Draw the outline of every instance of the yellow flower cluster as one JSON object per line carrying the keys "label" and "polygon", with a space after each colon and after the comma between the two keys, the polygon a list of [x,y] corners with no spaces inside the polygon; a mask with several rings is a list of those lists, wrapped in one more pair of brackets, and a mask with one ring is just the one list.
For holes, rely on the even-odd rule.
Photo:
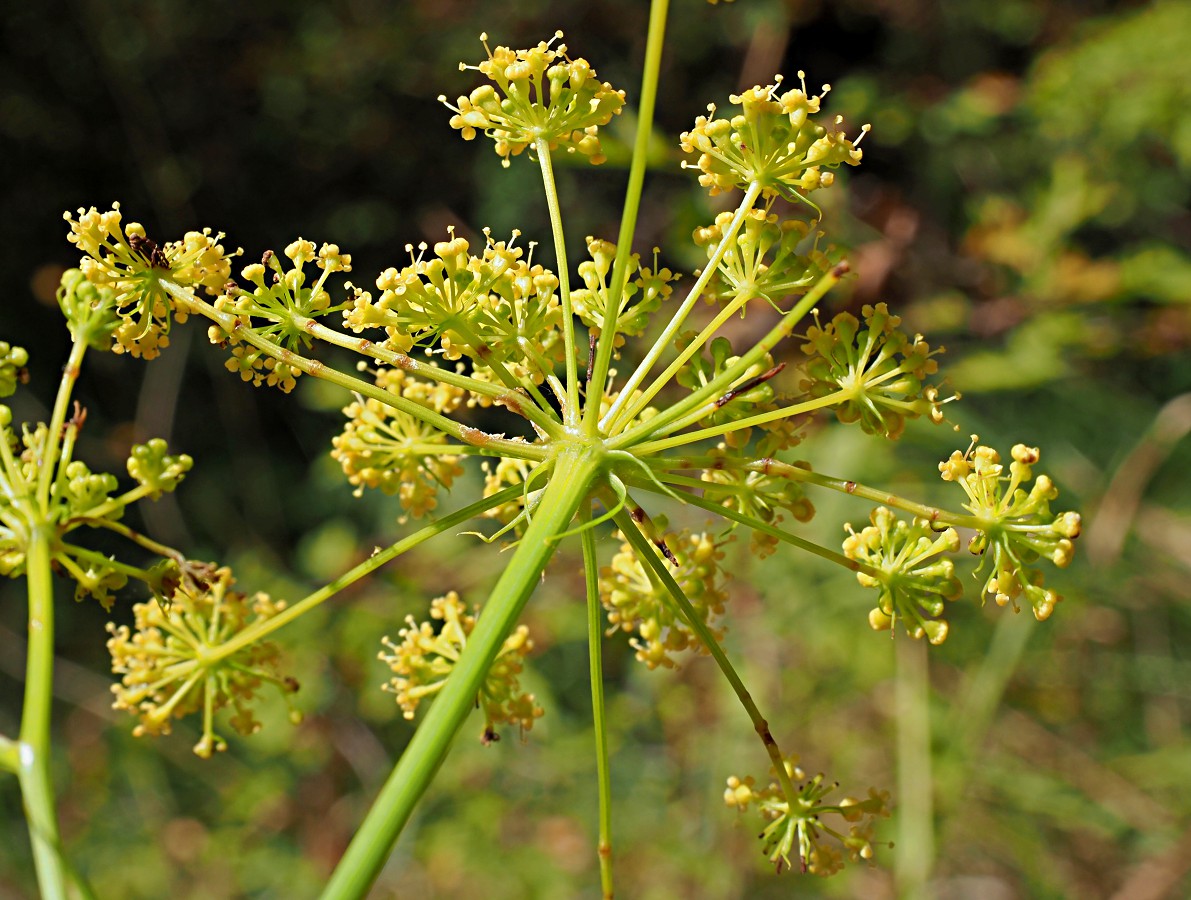
{"label": "yellow flower cluster", "polygon": [[493,368],[513,379],[527,377],[541,384],[562,354],[562,311],[557,295],[558,277],[525,257],[523,249],[515,245],[516,231],[509,242],[497,241],[485,230],[486,243],[480,255],[471,255],[469,241],[455,235],[452,227],[449,240],[435,243],[428,258],[425,243],[419,247],[409,266],[386,269],[376,280],[379,298],[360,290],[344,312],[345,326],[357,334],[369,328],[384,328],[388,336],[385,346],[400,353],[435,340],[446,359],[471,358],[476,377],[504,380]]}
{"label": "yellow flower cluster", "polygon": [[[674,655],[689,650],[708,652],[700,640],[683,620],[664,586],[656,583],[651,572],[640,562],[629,543],[625,542],[610,564],[599,572],[599,592],[613,630],[622,630],[637,635],[630,640],[638,659],[650,668],[676,666]],[[710,534],[684,532],[661,535],[656,541],[658,557],[666,564],[702,622],[708,625],[724,612],[728,596],[723,584],[722,550]],[[712,627],[711,631],[718,641],[722,636],[723,630]]]}
{"label": "yellow flower cluster", "polygon": [[[385,494],[397,496],[402,507],[415,518],[421,518],[436,507],[438,488],[449,488],[462,471],[458,455],[449,452],[446,435],[432,426],[371,398],[361,398],[343,409],[348,421],[342,434],[333,439],[332,457],[338,461],[359,496],[365,487],[381,489]],[[399,370],[379,369],[376,373],[376,384],[392,394],[406,398],[438,413],[451,413],[462,404],[466,395],[462,389],[443,383],[422,382]]]}
{"label": "yellow flower cluster", "polygon": [[[804,252],[799,249],[810,233],[811,225],[800,219],[782,219],[764,209],[756,208],[749,211],[735,239],[725,252],[705,292],[708,303],[725,303],[740,297],[763,299],[776,307],[783,298],[804,292],[834,264],[816,246]],[[697,245],[705,248],[710,259],[735,215],[731,211],[718,214],[712,225],[694,229],[693,238]],[[747,307],[741,307],[742,317]]]}
{"label": "yellow flower cluster", "polygon": [[586,240],[590,258],[579,265],[578,271],[586,286],[571,293],[574,312],[597,335],[603,330],[606,319],[612,323],[615,349],[623,346],[626,337],[642,335],[661,303],[672,295],[673,284],[680,276],[658,263],[658,251],[655,247],[653,268],[642,267],[639,253],[630,256],[625,278],[625,284],[616,307],[611,316],[607,316],[610,304],[609,280],[618,247],[612,242],[588,236]]}
{"label": "yellow flower cluster", "polygon": [[188,311],[174,303],[162,282],[169,282],[184,288],[201,288],[214,297],[219,295],[230,274],[230,259],[240,252],[228,254],[219,242],[224,235],[211,233],[210,229],[187,232],[181,240],[159,245],[147,236],[143,226],[133,222],[123,225],[119,207],[116,203],[111,210],[101,213],[94,207],[78,210],[78,218],[63,214],[71,228],[68,239],[84,253],[79,268],[92,285],[113,290],[115,309],[123,320],[115,332],[113,351],[153,359],[167,345],[171,318],[184,322]]}
{"label": "yellow flower cluster", "polygon": [[[385,637],[383,642],[390,652],[379,652],[379,658],[389,666],[395,676],[382,688],[394,693],[405,718],[412,720],[421,701],[438,693],[450,675],[476,623],[476,615],[469,612],[455,591],[431,601],[430,620],[419,623],[411,616],[406,617],[406,627],[399,631],[400,644]],[[545,713],[532,694],[520,691],[519,679],[526,657],[534,646],[523,624],[507,637],[480,690],[478,704],[484,711],[486,721],[482,739],[486,743],[500,739],[494,728],[499,723],[515,724],[524,733],[532,729],[535,720]]]}
{"label": "yellow flower cluster", "polygon": [[[1061,598],[1057,593],[1043,586],[1043,572],[1028,565],[1043,556],[1062,569],[1071,562],[1074,552],[1073,540],[1080,535],[1081,519],[1078,513],[1066,512],[1055,515],[1050,512],[1049,503],[1058,497],[1058,489],[1047,475],[1033,476],[1033,467],[1040,458],[1039,449],[1020,444],[1014,445],[1007,476],[999,454],[991,447],[975,444],[964,453],[957,451],[939,466],[942,480],[959,483],[969,499],[964,505],[980,522],[979,530],[969,543],[969,551],[982,557],[981,569],[990,568],[983,591],[1000,605],[1013,604],[1024,594],[1039,621],[1047,619]],[[1027,492],[1023,486],[1032,479],[1034,483]]]}
{"label": "yellow flower cluster", "polygon": [[[759,790],[753,777],[729,776],[724,794],[725,805],[743,812],[754,804],[767,824],[761,835],[766,852],[779,871],[790,866],[790,854],[797,851],[801,872],[827,877],[843,869],[845,851],[853,862],[872,860],[875,820],[890,816],[888,792],[870,788],[867,799],[847,797],[834,804],[823,803],[824,797],[839,786],[820,774],[800,785],[793,802],[787,801],[776,778]],[[787,775],[795,782],[803,782],[807,775],[797,766],[797,755],[784,760]],[[822,815],[836,813],[850,826],[846,834],[824,824]]]}
{"label": "yellow flower cluster", "polygon": [[287,605],[260,592],[250,598],[230,589],[234,582],[230,569],[220,568],[200,591],[181,586],[175,589],[168,607],[154,600],[134,605],[135,626],[108,624],[112,671],[122,679],[111,688],[116,698],[112,708],[129,711],[140,720],[133,733],[137,736],[170,734],[173,720],[197,712],[202,712],[202,734],[193,751],[203,759],[226,748],[226,741],[214,731],[213,714],[228,706],[235,711],[229,723],[239,734],[250,735],[261,728],[250,707],[262,686],[269,683],[287,696],[299,689],[296,680],[278,674],[279,650],[273,642],[257,641],[224,656],[218,650],[247,627],[274,617]]}
{"label": "yellow flower cluster", "polygon": [[[703,497],[769,525],[779,525],[783,519],[783,512],[788,512],[797,522],[808,523],[815,515],[815,508],[797,481],[733,466],[717,466],[715,461],[734,455],[734,451],[721,443],[710,455],[713,461],[702,471],[701,478],[706,484]],[[762,559],[775,551],[779,542],[777,538],[753,528],[749,547]],[[808,463],[796,463],[801,467],[810,468]]]}
{"label": "yellow flower cluster", "polygon": [[952,527],[936,534],[925,519],[915,519],[912,524],[899,519],[886,507],[877,507],[870,515],[871,524],[857,533],[848,525],[849,536],[842,545],[846,556],[864,563],[876,571],[872,574],[859,570],[856,577],[862,586],[876,588],[880,594],[877,604],[869,613],[869,624],[875,630],[890,630],[900,618],[907,633],[916,639],[926,636],[932,645],[942,644],[949,632],[949,624],[941,619],[945,601],[954,600],[962,594],[962,586],[955,574],[953,561],[939,556],[959,549],[959,535]]}
{"label": "yellow flower cluster", "polygon": [[841,423],[858,422],[865,432],[897,439],[904,429],[906,420],[927,414],[936,424],[944,419],[938,389],[924,381],[939,370],[934,356],[943,351],[932,350],[920,334],[910,337],[900,330],[901,319],[889,312],[885,303],[862,307],[863,323],[849,312],[838,313],[826,326],[817,324],[808,328],[802,351],[810,358],[803,365],[804,378],[799,386],[813,399],[841,392],[845,395],[834,407]]}
{"label": "yellow flower cluster", "polygon": [[492,138],[503,165],[542,139],[552,151],[559,148],[586,157],[593,165],[606,161],[597,131],[623,110],[625,94],[600,81],[586,59],[568,59],[566,44],[554,43],[563,36],[558,31],[552,40],[524,51],[498,46],[495,51],[488,48],[486,34],[480,36],[489,57],[475,66],[460,65],[461,70],[475,69],[493,83],[483,84],[451,105],[443,95],[438,99],[456,114],[450,118],[451,127],[459,130],[465,140],[473,140],[479,131]]}
{"label": "yellow flower cluster", "polygon": [[[699,183],[708,188],[711,196],[737,188],[745,189],[752,183],[760,184],[763,196],[774,197],[791,190],[801,195],[832,184],[835,176],[823,168],[859,164],[863,152],[839,128],[843,118],[837,117],[832,125],[822,126],[812,119],[820,110],[822,95],[808,96],[804,80],[800,88],[779,93],[782,84],[780,75],[771,86],[755,86],[729,99],[741,111],[729,118],[715,118],[716,106],[708,106],[710,115],[698,117],[692,130],[682,133],[680,147],[687,154],[699,154],[694,166],[700,170]],[[823,95],[831,88],[824,86]]]}
{"label": "yellow flower cluster", "polygon": [[[250,293],[230,283],[226,294],[213,303],[218,311],[235,315],[237,324],[290,350],[310,347],[313,339],[303,325],[305,321],[339,310],[330,306],[330,296],[324,286],[330,273],[351,271],[351,256],[340,252],[338,245],[324,243],[317,251],[313,242],[299,238],[286,247],[285,254],[292,263],[287,270],[272,251],[265,252],[261,262],[245,267],[240,274],[255,286]],[[232,356],[224,365],[257,387],[264,383],[289,393],[295,386],[301,371],[243,341],[238,329],[212,323],[208,330],[209,340],[220,346],[233,345]],[[304,267],[312,261],[321,272],[313,284],[308,286]]]}

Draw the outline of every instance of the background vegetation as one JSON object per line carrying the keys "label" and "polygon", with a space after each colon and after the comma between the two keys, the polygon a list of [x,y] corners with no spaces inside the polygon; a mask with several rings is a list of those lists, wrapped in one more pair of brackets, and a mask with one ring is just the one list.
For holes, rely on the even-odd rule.
{"label": "background vegetation", "polygon": [[[714,212],[676,163],[676,135],[712,100],[781,72],[833,83],[828,108],[875,127],[828,215],[860,274],[842,305],[885,300],[949,353],[941,362],[964,399],[948,413],[990,445],[1041,444],[1043,465],[1087,523],[1076,564],[1054,581],[1067,598],[1047,624],[968,606],[952,613],[952,636],[923,663],[920,645],[897,646],[867,629],[868,598],[848,574],[785,551],[758,563],[738,540],[728,646],[808,771],[826,768],[847,785],[890,785],[904,810],[933,802],[933,844],[916,840],[826,883],[775,878],[762,861],[751,821],[738,820],[719,800],[725,775],[757,768],[749,728],[705,659],[672,673],[645,673],[617,637],[607,652],[616,806],[617,878],[632,897],[892,896],[926,865],[935,897],[1168,897],[1191,892],[1191,615],[1188,604],[1191,389],[1191,8],[1181,2],[748,0],[727,8],[677,0],[663,78],[657,153],[639,245],[667,247],[666,263],[688,272],[699,264],[688,234]],[[0,336],[31,348],[34,384],[16,418],[45,416],[28,397],[48,401],[69,340],[52,299],[59,271],[74,262],[59,211],[116,199],[160,235],[210,223],[254,257],[299,235],[351,251],[359,281],[404,258],[404,243],[438,239],[450,222],[548,235],[532,166],[503,171],[488,147],[456,140],[435,97],[471,87],[456,61],[477,57],[479,30],[515,47],[565,29],[568,43],[632,98],[645,30],[643,4],[518,2],[505,9],[467,0],[205,4],[82,0],[14,7],[0,24],[0,139],[10,179],[0,199]],[[101,897],[311,897],[411,730],[380,686],[379,639],[448,588],[478,601],[501,557],[466,537],[440,539],[381,578],[282,632],[302,684],[303,726],[278,721],[209,763],[191,756],[188,735],[138,742],[110,709],[102,611],[92,603],[62,609],[57,715],[64,838]],[[397,531],[395,507],[377,498],[354,499],[327,454],[343,399],[310,383],[289,399],[241,386],[197,328],[178,328],[160,361],[90,358],[79,392],[90,414],[82,453],[99,469],[119,470],[130,441],[161,434],[198,461],[185,486],[150,510],[146,528],[163,540],[235,566],[242,585],[296,598]],[[529,740],[483,748],[465,734],[377,887],[377,896],[596,896],[595,809],[579,568],[557,565],[527,614],[539,650],[529,680],[549,711]],[[890,453],[875,455],[847,429],[824,427],[804,448],[821,469],[938,498],[933,464],[967,439],[946,429],[912,428]],[[626,152],[608,140],[610,162],[596,173],[561,173],[570,236],[613,236]],[[23,585],[0,584],[0,731],[15,733],[23,668]],[[1,897],[29,894],[32,873],[14,778],[0,782]],[[868,508],[825,499],[810,532],[832,545]],[[915,714],[930,708],[929,752],[912,741]]]}

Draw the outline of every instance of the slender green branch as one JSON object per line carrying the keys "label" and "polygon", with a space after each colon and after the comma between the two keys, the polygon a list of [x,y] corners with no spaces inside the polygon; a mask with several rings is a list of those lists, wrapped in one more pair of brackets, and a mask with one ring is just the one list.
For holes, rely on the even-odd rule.
{"label": "slender green branch", "polygon": [[153,493],[154,487],[148,484],[139,484],[118,497],[111,498],[91,508],[74,515],[63,525],[65,531],[65,526],[76,527],[83,524],[90,524],[90,520],[101,519],[114,510],[122,509]]}
{"label": "slender green branch", "polygon": [[265,637],[314,608],[332,596],[401,555],[433,537],[503,503],[516,499],[521,493],[521,485],[514,485],[437,520],[383,550],[377,552],[336,579],[268,619],[251,624],[234,637],[208,652],[205,659],[212,662],[229,656]]}
{"label": "slender green branch", "polygon": [[611,363],[615,340],[614,325],[625,285],[647,166],[668,10],[668,0],[652,0],[643,68],[635,136],[611,280],[608,291],[608,299],[592,371],[591,383],[584,415],[584,425],[590,435],[595,433],[600,404]]}
{"label": "slender green branch", "polygon": [[689,314],[701,296],[723,257],[734,240],[747,214],[762,191],[760,184],[752,183],[746,192],[729,226],[725,231],[712,256],[680,306],[623,386],[617,399],[601,419],[600,430],[607,434],[615,434],[617,426],[624,427],[632,418],[624,413],[633,393],[675,338]]}
{"label": "slender green branch", "polygon": [[[691,432],[651,441],[633,447],[635,455],[645,455],[674,447],[681,446],[785,418],[801,415],[832,406],[848,397],[850,392],[838,391],[821,398],[776,409]],[[715,410],[716,406],[714,402],[661,429],[660,435],[671,434],[699,421]]]}
{"label": "slender green branch", "polygon": [[85,521],[90,526],[112,531],[120,535],[159,556],[174,560],[180,563],[185,562],[186,556],[179,551],[152,539],[121,522],[108,519],[94,519]]}
{"label": "slender green branch", "polygon": [[[50,731],[53,684],[53,658],[54,620],[50,541],[52,532],[44,522],[34,525],[26,551],[26,570],[29,609],[28,644],[25,687],[21,722],[18,773],[31,840],[37,877],[43,900],[64,900],[66,878],[61,853],[53,787],[50,775]],[[65,376],[59,396],[69,392],[74,380]],[[71,359],[77,364],[77,357],[72,353]]]}
{"label": "slender green branch", "polygon": [[[611,900],[613,893],[611,827],[611,779],[608,749],[607,724],[604,694],[602,658],[603,623],[598,581],[599,566],[593,529],[587,528],[581,533],[587,600],[590,671],[599,796],[599,837],[597,846],[602,888],[605,900]],[[590,522],[591,516],[589,510],[584,515],[585,522]]]}
{"label": "slender green branch", "polygon": [[699,352],[725,323],[753,298],[748,292],[741,292],[725,305],[715,316],[648,387],[643,390],[641,396],[630,403],[623,417],[624,421],[629,421],[648,405],[653,398],[681,369],[695,354]]}
{"label": "slender green branch", "polygon": [[563,316],[564,351],[566,356],[566,408],[564,412],[564,421],[568,427],[574,427],[579,421],[579,392],[575,340],[575,330],[571,296],[569,264],[567,258],[560,206],[552,167],[551,154],[548,142],[539,137],[535,142],[534,149],[539,161],[553,235],[560,298]]}
{"label": "slender green branch", "polygon": [[364,897],[385,863],[400,832],[446,756],[455,735],[475,705],[476,696],[491,665],[541,577],[542,572],[555,551],[556,536],[566,530],[589,491],[603,463],[598,454],[585,448],[569,447],[559,453],[554,472],[521,541],[494,588],[458,661],[336,868],[322,896],[326,900]]}
{"label": "slender green branch", "polygon": [[191,291],[163,279],[162,286],[189,310],[215,321],[230,336],[249,344],[296,370],[333,383],[407,414],[468,444],[492,449],[503,455],[539,461],[547,455],[545,448],[525,442],[498,437],[459,423],[424,406],[365,381],[343,373],[318,361],[305,358],[267,339],[249,327],[236,315],[221,311],[197,297]]}
{"label": "slender green branch", "polygon": [[88,346],[85,341],[74,340],[67,362],[64,366],[50,422],[46,443],[43,449],[43,458],[38,461],[39,466],[37,498],[42,509],[48,508],[50,489],[56,469],[57,457],[62,431],[74,386],[78,378],[82,361]]}
{"label": "slender green branch", "polygon": [[765,336],[727,368],[701,388],[647,421],[618,435],[608,445],[614,449],[625,449],[656,435],[666,426],[721,396],[737,382],[750,368],[761,360],[782,340],[791,334],[798,323],[840,279],[847,271],[846,265],[841,264],[822,276],[808,292],[781,319]]}
{"label": "slender green branch", "polygon": [[[875,578],[883,579],[888,576],[877,569],[767,523],[699,495],[687,493],[682,496],[685,502],[768,535],[854,572],[863,572]],[[660,479],[665,483],[706,489],[712,486],[707,483],[678,476],[664,476]],[[633,487],[661,494],[654,485],[644,480],[628,479]]]}
{"label": "slender green branch", "polygon": [[521,389],[511,389],[478,379],[428,363],[423,363],[406,354],[391,350],[367,339],[353,337],[325,326],[314,319],[295,317],[296,325],[324,342],[368,356],[387,365],[430,380],[455,386],[474,394],[488,397],[532,422],[548,434],[557,436],[559,423],[552,407],[540,400],[545,408],[528,401]]}
{"label": "slender green branch", "polygon": [[[786,478],[815,485],[898,509],[940,525],[962,528],[985,529],[990,525],[986,520],[974,515],[957,513],[926,504],[919,503],[889,492],[867,486],[854,481],[834,477],[770,458],[755,460],[737,460],[727,457],[706,457],[705,467],[714,468],[730,468],[739,466],[749,471]],[[690,460],[698,464],[699,459]]]}
{"label": "slender green branch", "polygon": [[640,530],[630,513],[623,511],[616,516],[616,523],[632,547],[637,558],[663,585],[687,624],[697,636],[715,660],[749,717],[766,750],[787,802],[793,807],[797,793],[785,764],[785,759],[765,719],[761,714],[750,693],[709,628],[702,621],[647,537]]}

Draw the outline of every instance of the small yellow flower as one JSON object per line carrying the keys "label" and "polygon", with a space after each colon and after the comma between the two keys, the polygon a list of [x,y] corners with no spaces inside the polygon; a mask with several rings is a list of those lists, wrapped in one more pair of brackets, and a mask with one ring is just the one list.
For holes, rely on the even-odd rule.
{"label": "small yellow flower", "polygon": [[[608,567],[600,569],[598,589],[612,629],[635,633],[630,642],[638,659],[650,668],[675,667],[674,655],[689,650],[709,652],[681,617],[664,586],[655,583],[652,574],[639,560],[630,544],[625,542]],[[721,546],[709,534],[684,531],[679,534],[670,533],[659,537],[658,558],[671,567],[673,575],[703,623],[708,624],[723,614],[728,597],[723,582]],[[723,630],[712,627],[711,631],[718,641]]]}
{"label": "small yellow flower", "polygon": [[[385,494],[398,496],[402,507],[415,518],[421,518],[436,507],[439,487],[448,488],[463,471],[457,455],[437,449],[446,445],[447,435],[408,414],[392,408],[372,398],[362,398],[343,409],[349,420],[342,434],[333,439],[332,457],[338,461],[359,496],[365,487],[381,489]],[[463,403],[466,394],[462,389],[441,383],[433,385],[418,381],[400,370],[381,369],[376,372],[377,385],[396,395],[405,397],[439,413],[451,413]]]}
{"label": "small yellow flower", "polygon": [[240,252],[227,253],[219,242],[224,237],[209,230],[187,232],[181,240],[159,244],[147,236],[144,227],[138,223],[123,225],[121,212],[117,203],[111,210],[101,213],[94,208],[78,210],[78,219],[65,212],[64,217],[72,226],[67,238],[84,253],[79,268],[91,284],[113,290],[115,311],[126,321],[115,333],[114,352],[152,359],[167,345],[171,321],[184,322],[188,312],[176,304],[163,285],[166,280],[181,287],[200,288],[212,296],[218,296],[230,274],[230,259]]}
{"label": "small yellow flower", "polygon": [[[379,652],[379,658],[389,666],[395,677],[381,687],[395,694],[404,718],[412,720],[421,701],[432,696],[442,688],[460,656],[476,623],[476,615],[469,612],[455,591],[431,601],[430,620],[419,623],[408,615],[406,627],[398,631],[399,645],[386,637],[383,642],[390,652]],[[519,679],[526,657],[534,647],[524,624],[507,637],[481,688],[476,702],[484,710],[486,721],[482,739],[485,744],[500,739],[494,728],[499,723],[516,724],[523,734],[532,729],[535,720],[545,713],[536,703],[534,696],[520,691]]]}
{"label": "small yellow flower", "polygon": [[[875,820],[889,816],[889,793],[871,788],[864,800],[846,797],[835,805],[823,801],[839,785],[828,781],[820,774],[809,780],[797,763],[797,756],[790,756],[783,763],[792,782],[801,782],[792,801],[786,798],[776,777],[763,789],[758,789],[752,777],[729,776],[724,794],[725,804],[742,812],[755,805],[766,825],[760,836],[767,854],[779,872],[791,866],[790,855],[797,851],[801,872],[827,877],[836,873],[844,867],[844,849],[855,863],[873,858],[873,836]],[[826,814],[836,814],[851,825],[846,834],[826,824],[822,817]]]}
{"label": "small yellow flower", "polygon": [[234,580],[228,567],[216,570],[209,584],[201,589],[177,587],[167,608],[155,600],[134,605],[135,627],[107,625],[111,637],[107,645],[112,658],[112,671],[122,679],[111,688],[116,697],[113,708],[130,712],[140,720],[133,733],[137,736],[170,734],[173,720],[202,711],[202,736],[194,748],[195,754],[208,759],[214,751],[226,750],[226,742],[214,730],[213,713],[230,706],[233,710],[232,727],[243,736],[255,733],[261,727],[249,708],[263,684],[271,684],[287,697],[298,689],[296,680],[278,674],[279,650],[273,642],[257,641],[224,657],[217,654],[221,646],[249,626],[279,614],[287,605],[260,592],[250,598],[231,590]]}
{"label": "small yellow flower", "polygon": [[[1074,539],[1080,535],[1081,519],[1076,512],[1052,514],[1048,504],[1058,496],[1058,490],[1047,475],[1033,476],[1033,466],[1040,458],[1039,449],[1019,443],[1012,448],[1008,476],[997,451],[990,447],[977,444],[973,435],[973,442],[966,453],[956,452],[939,466],[942,480],[958,483],[969,498],[964,506],[980,520],[978,532],[969,543],[969,551],[984,557],[978,570],[990,569],[983,591],[999,605],[1014,604],[1024,594],[1039,622],[1048,618],[1061,598],[1055,591],[1044,588],[1042,571],[1028,565],[1042,556],[1061,568],[1066,567],[1074,556]],[[1024,487],[1032,478],[1034,483],[1027,493]]]}
{"label": "small yellow flower", "polygon": [[714,118],[716,106],[709,106],[710,117],[699,116],[692,130],[681,135],[680,146],[685,153],[698,155],[695,165],[683,164],[700,170],[699,183],[708,188],[711,195],[759,183],[766,198],[792,191],[799,196],[833,183],[834,174],[823,170],[844,163],[858,166],[863,152],[839,128],[843,119],[838,116],[830,126],[820,125],[812,118],[819,113],[822,96],[831,89],[826,84],[820,95],[808,96],[803,73],[798,72],[802,88],[780,92],[782,80],[779,75],[771,86],[755,86],[729,99],[741,110],[730,118]]}
{"label": "small yellow flower", "polygon": [[460,70],[475,69],[492,81],[477,88],[467,96],[460,96],[452,106],[443,95],[438,99],[455,113],[450,120],[451,127],[459,130],[465,140],[473,140],[479,131],[492,138],[503,165],[508,166],[511,158],[542,139],[552,151],[559,148],[582,155],[595,165],[606,161],[597,132],[622,110],[625,94],[600,81],[586,59],[569,59],[566,44],[556,43],[563,35],[558,31],[553,38],[530,49],[514,51],[501,45],[494,51],[488,47],[486,33],[480,36],[489,57],[475,66],[460,64]]}

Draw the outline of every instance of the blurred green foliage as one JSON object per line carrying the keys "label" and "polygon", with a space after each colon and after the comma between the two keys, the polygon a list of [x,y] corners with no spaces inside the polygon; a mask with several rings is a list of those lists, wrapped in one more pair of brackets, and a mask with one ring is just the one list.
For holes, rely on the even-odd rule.
{"label": "blurred green foliage", "polygon": [[[898,653],[864,622],[869,601],[850,574],[784,551],[760,564],[736,541],[727,648],[809,772],[825,768],[846,784],[895,785],[897,769],[932,773],[934,897],[1163,897],[1191,892],[1189,505],[1191,402],[1191,7],[1175,2],[758,0],[717,7],[677,1],[659,103],[659,132],[676,133],[727,92],[800,69],[834,87],[830,108],[875,126],[844,199],[827,213],[846,233],[857,278],[847,305],[884,300],[950,353],[941,362],[966,399],[948,412],[988,444],[1039,443],[1065,503],[1089,513],[1077,563],[1056,582],[1067,598],[1047,623],[961,606],[946,644],[930,652],[931,757],[896,758]],[[452,137],[436,95],[464,89],[455,62],[475,56],[481,28],[514,47],[565,29],[569,44],[632,97],[645,29],[643,4],[521,2],[499,11],[471,0],[218,5],[81,1],[13,8],[0,25],[0,140],[10,176],[2,197],[0,338],[29,347],[36,397],[47,398],[67,342],[51,297],[58,271],[74,263],[58,211],[117,198],[164,234],[210,223],[255,254],[300,236],[339,242],[364,274],[396,263],[407,241],[438,240],[449,222],[547,235],[535,173]],[[101,897],[311,897],[411,731],[380,686],[379,639],[446,589],[477,595],[503,562],[497,550],[448,536],[283,632],[309,717],[295,730],[277,708],[266,730],[207,763],[190,755],[188,735],[138,742],[109,708],[101,611],[64,603],[59,647],[58,770],[65,842]],[[326,454],[343,399],[314,384],[289,399],[246,390],[183,328],[147,380],[130,359],[91,359],[79,390],[90,415],[81,454],[103,469],[118,466],[130,442],[158,434],[197,459],[194,475],[143,524],[159,538],[233,565],[243,586],[293,598],[356,561],[394,532],[396,510],[382,498],[354,499]],[[579,569],[557,564],[526,616],[538,649],[526,682],[549,710],[529,739],[483,748],[466,733],[377,886],[376,896],[596,897],[595,801]],[[616,877],[629,897],[895,896],[895,851],[826,883],[774,877],[763,864],[751,822],[735,820],[719,799],[725,776],[754,766],[753,735],[705,659],[673,672],[645,672],[619,637],[606,650],[614,778]],[[910,428],[893,456],[874,457],[853,433],[826,427],[804,449],[832,473],[932,498],[945,496],[924,473],[965,439],[942,429]],[[639,244],[666,246],[670,265],[688,272],[699,263],[689,230],[713,215],[676,163],[677,144],[660,133]],[[613,234],[626,154],[609,141],[609,164],[593,174],[560,177],[570,239]],[[0,584],[0,732],[17,730],[24,608],[20,583]],[[0,896],[25,896],[33,888],[24,837],[0,842]],[[864,522],[865,506],[815,496],[819,514],[806,533],[834,546],[843,521]],[[2,833],[24,835],[15,784],[0,780]]]}

